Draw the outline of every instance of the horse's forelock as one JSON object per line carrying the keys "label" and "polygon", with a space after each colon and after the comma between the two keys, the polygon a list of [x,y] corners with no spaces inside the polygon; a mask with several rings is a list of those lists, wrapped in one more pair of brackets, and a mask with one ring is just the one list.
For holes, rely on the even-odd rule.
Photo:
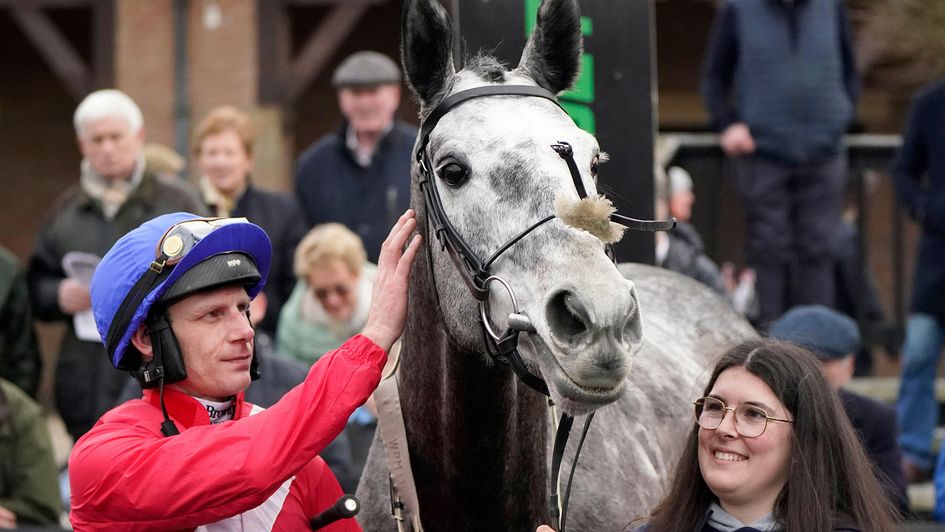
{"label": "horse's forelock", "polygon": [[506,73],[508,70],[505,64],[493,56],[485,54],[480,52],[467,60],[464,66],[464,70],[471,72],[475,74],[484,81],[495,83],[504,82]]}

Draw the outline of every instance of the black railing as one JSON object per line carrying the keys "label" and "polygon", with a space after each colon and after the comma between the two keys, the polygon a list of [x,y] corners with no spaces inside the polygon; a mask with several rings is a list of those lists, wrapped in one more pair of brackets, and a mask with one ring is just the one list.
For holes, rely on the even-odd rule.
{"label": "black railing", "polygon": [[[908,279],[905,269],[906,259],[915,250],[907,249],[903,213],[893,192],[870,202],[866,184],[874,173],[888,177],[888,168],[902,140],[899,135],[854,134],[846,137],[849,160],[848,186],[853,194],[857,210],[859,273],[863,279],[867,274],[867,260],[874,245],[888,245],[891,262],[891,290],[886,292],[883,299],[892,312],[894,344],[902,337],[906,315],[906,294]],[[693,210],[693,222],[704,239],[707,254],[716,260],[743,263],[744,224],[734,185],[734,175],[731,165],[719,146],[718,135],[710,133],[668,133],[660,135],[657,158],[659,164],[665,169],[671,166],[679,166],[687,170],[693,178],[697,200]],[[876,201],[888,201],[888,211],[891,215],[888,242],[880,242],[869,230]],[[860,324],[864,325],[864,316],[853,316]]]}

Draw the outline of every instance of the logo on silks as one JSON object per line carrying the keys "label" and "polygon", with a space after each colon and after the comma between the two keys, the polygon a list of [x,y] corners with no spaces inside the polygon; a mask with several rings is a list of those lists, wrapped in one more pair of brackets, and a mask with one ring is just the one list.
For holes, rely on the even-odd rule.
{"label": "logo on silks", "polygon": [[206,407],[211,424],[214,424],[231,419],[233,418],[235,411],[235,404],[232,402],[227,405],[223,405],[219,408],[211,404],[207,404]]}

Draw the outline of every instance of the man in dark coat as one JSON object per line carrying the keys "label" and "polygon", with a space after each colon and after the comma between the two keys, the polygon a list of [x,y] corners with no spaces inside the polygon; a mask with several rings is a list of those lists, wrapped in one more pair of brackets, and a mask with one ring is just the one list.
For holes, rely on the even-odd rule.
{"label": "man in dark coat", "polygon": [[169,212],[183,211],[201,214],[206,212],[194,191],[178,178],[154,174],[148,169],[143,156],[144,131],[140,109],[128,96],[118,90],[101,90],[88,95],[75,110],[74,123],[79,147],[83,157],[78,185],[69,188],[56,200],[40,233],[28,269],[28,280],[34,311],[39,319],[67,322],[55,374],[55,398],[57,407],[70,434],[77,439],[92,427],[96,420],[114,404],[124,382],[123,375],[113,370],[92,321],[82,321],[92,315],[88,283],[96,261],[124,234],[150,219]]}
{"label": "man in dark coat", "polygon": [[809,350],[819,358],[826,378],[839,395],[842,404],[868,455],[880,474],[879,479],[891,501],[905,516],[910,513],[904,475],[901,466],[901,455],[896,439],[897,429],[895,412],[892,407],[869,398],[843,389],[852,377],[854,369],[854,356],[860,346],[860,334],[856,324],[851,318],[831,309],[817,305],[795,307],[772,323],[770,333],[773,338],[793,343]]}
{"label": "man in dark coat", "polygon": [[728,0],[719,9],[703,67],[702,91],[714,128],[721,133],[720,145],[733,162],[739,195],[747,216],[746,260],[754,271],[763,327],[794,304],[834,304],[833,268],[847,167],[842,138],[853,117],[858,85],[847,16],[842,0]]}
{"label": "man in dark coat", "polygon": [[912,300],[902,353],[902,363],[899,400],[897,406],[901,430],[900,443],[905,459],[904,466],[911,480],[920,479],[931,472],[933,464],[932,435],[938,416],[938,408],[933,389],[938,364],[945,341],[945,81],[939,81],[921,91],[914,101],[900,150],[892,168],[897,194],[909,214],[921,227],[922,231],[913,280]]}
{"label": "man in dark coat", "polygon": [[376,263],[382,242],[398,217],[409,206],[411,153],[416,134],[416,128],[395,119],[395,113],[400,101],[400,69],[392,60],[377,52],[363,51],[352,55],[342,62],[333,75],[332,85],[338,92],[339,106],[346,122],[339,130],[318,140],[299,156],[296,168],[295,189],[303,209],[312,225],[330,222],[342,223],[358,235],[364,243],[369,261]]}

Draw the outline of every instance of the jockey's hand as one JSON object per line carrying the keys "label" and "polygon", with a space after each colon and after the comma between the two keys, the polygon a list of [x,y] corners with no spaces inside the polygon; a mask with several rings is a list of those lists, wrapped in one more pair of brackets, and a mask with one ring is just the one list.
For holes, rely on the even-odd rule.
{"label": "jockey's hand", "polygon": [[[406,322],[407,298],[407,288],[410,269],[422,242],[420,235],[411,236],[416,227],[415,212],[408,209],[399,219],[382,245],[372,295],[372,299],[367,322],[362,333],[387,352],[402,333]],[[409,239],[409,245],[404,249]]]}

